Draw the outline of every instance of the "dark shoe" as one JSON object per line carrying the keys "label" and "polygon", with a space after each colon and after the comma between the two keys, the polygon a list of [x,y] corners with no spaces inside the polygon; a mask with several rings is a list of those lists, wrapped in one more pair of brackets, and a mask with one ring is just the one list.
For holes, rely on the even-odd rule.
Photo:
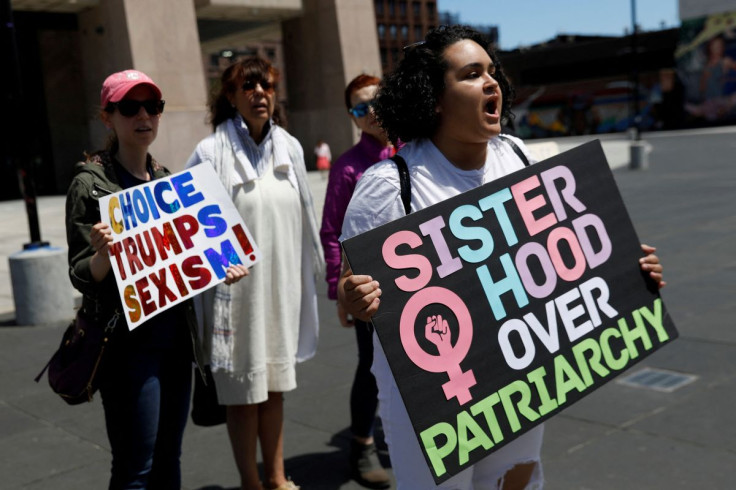
{"label": "dark shoe", "polygon": [[360,443],[355,440],[351,440],[350,464],[353,478],[361,485],[372,489],[386,489],[390,488],[391,484],[390,478],[387,472],[382,467],[378,458],[376,447],[374,443],[366,445]]}

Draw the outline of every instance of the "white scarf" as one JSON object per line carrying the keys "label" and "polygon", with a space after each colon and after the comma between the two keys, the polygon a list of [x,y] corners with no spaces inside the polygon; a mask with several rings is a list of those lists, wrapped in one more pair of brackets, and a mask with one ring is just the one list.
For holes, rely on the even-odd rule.
{"label": "white scarf", "polygon": [[[297,358],[298,362],[308,359],[315,355],[318,333],[318,325],[315,280],[322,275],[325,265],[313,199],[309,188],[302,150],[292,141],[292,137],[283,129],[274,125],[271,130],[274,170],[287,174],[287,178],[298,191],[302,205],[302,215],[306,220],[312,244],[311,250],[302,250],[302,301]],[[202,295],[204,322],[212,325],[212,342],[209,361],[212,371],[223,370],[233,373],[233,331],[231,321],[231,297],[229,286],[222,283]],[[211,162],[227,191],[232,195],[233,186],[254,180],[258,177],[253,165],[248,159],[233,119],[229,119],[218,126],[215,131],[215,159]],[[208,312],[212,312],[212,319],[208,318]]]}

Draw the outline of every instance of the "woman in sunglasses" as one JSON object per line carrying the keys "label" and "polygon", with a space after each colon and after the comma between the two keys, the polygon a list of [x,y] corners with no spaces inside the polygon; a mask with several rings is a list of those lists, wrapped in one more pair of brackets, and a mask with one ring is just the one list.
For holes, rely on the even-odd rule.
{"label": "woman in sunglasses", "polygon": [[[336,160],[330,172],[326,193],[320,233],[326,261],[326,280],[328,284],[328,298],[337,300],[337,287],[341,266],[341,249],[339,240],[346,209],[359,179],[370,166],[393,155],[395,151],[386,134],[377,122],[371,106],[379,85],[380,78],[361,73],[347,85],[344,96],[346,107],[352,121],[361,132],[360,141],[344,153]],[[370,323],[349,319],[342,307],[337,302],[337,316],[344,327],[355,327],[358,350],[358,363],[350,395],[351,429],[353,437],[350,450],[350,464],[353,477],[364,485],[373,488],[388,488],[391,481],[377,458],[373,435],[373,430],[378,402],[376,382],[370,370],[373,358],[372,332]]]}
{"label": "woman in sunglasses", "polygon": [[[147,151],[156,137],[164,104],[161,89],[145,74],[134,69],[111,74],[102,85],[100,118],[111,134],[107,148],[90,155],[78,165],[67,195],[66,220],[70,277],[74,287],[82,293],[82,313],[103,326],[117,322],[108,348],[105,369],[100,375],[100,389],[112,455],[110,488],[180,488],[180,456],[183,433],[188,415],[191,386],[191,365],[194,352],[197,359],[197,327],[192,301],[180,303],[130,331],[125,322],[114,275],[111,270],[108,248],[113,239],[110,227],[100,223],[99,197],[169,175],[169,171],[158,163]],[[228,283],[248,274],[241,265],[228,269]]]}
{"label": "woman in sunglasses", "polygon": [[[391,139],[399,138],[407,143],[399,152],[407,164],[411,188],[410,211],[417,211],[523,168],[526,162],[535,163],[520,139],[500,136],[502,121],[511,116],[510,105],[513,92],[488,41],[478,32],[463,26],[442,26],[430,32],[424,42],[406,48],[404,58],[396,69],[385,78],[379,90],[374,107],[379,120]],[[544,427],[537,426],[492,454],[436,486],[420,448],[382,347],[374,335],[375,350],[373,368],[379,391],[379,409],[398,489],[425,490],[434,488],[453,489],[538,489],[544,486],[540,455]],[[391,160],[378,163],[365,172],[357,187],[346,213],[342,238],[349,238],[406,215],[397,166]],[[366,275],[353,275],[347,267],[338,285],[338,293],[345,309],[357,318],[367,320],[379,310],[381,291],[377,282]],[[642,270],[648,272],[654,283],[662,287],[662,268],[651,247],[642,246],[645,256],[640,259]]]}
{"label": "woman in sunglasses", "polygon": [[[214,133],[198,144],[187,165],[205,164],[214,166],[263,254],[263,259],[251,268],[249,279],[230,288],[230,295],[216,294],[211,305],[205,301],[205,330],[211,332],[210,363],[220,404],[227,406],[227,426],[243,490],[278,489],[285,490],[299,488],[286,477],[283,458],[283,393],[296,389],[295,363],[311,358],[316,351],[318,326],[315,279],[324,266],[312,197],[308,186],[303,151],[298,141],[277,124],[274,118],[279,72],[268,62],[260,58],[250,58],[234,63],[223,72],[219,91],[210,103],[210,115]],[[257,442],[261,443],[265,481],[260,482],[257,465]]]}

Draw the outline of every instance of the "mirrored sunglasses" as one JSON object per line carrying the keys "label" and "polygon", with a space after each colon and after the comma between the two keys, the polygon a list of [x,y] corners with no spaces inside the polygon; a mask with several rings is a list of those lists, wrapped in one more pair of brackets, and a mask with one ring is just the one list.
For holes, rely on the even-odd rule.
{"label": "mirrored sunglasses", "polygon": [[116,108],[123,117],[131,117],[136,116],[139,112],[142,106],[148,114],[154,116],[163,113],[164,110],[165,100],[151,99],[141,101],[124,99],[114,103],[113,102],[109,103],[106,109],[109,112],[113,112]]}
{"label": "mirrored sunglasses", "polygon": [[264,92],[269,93],[273,93],[275,89],[275,84],[267,80],[247,80],[243,83],[242,88],[243,92],[248,93],[255,91],[258,84]]}
{"label": "mirrored sunglasses", "polygon": [[348,112],[357,118],[365,117],[373,106],[373,101],[369,101],[367,102],[363,102],[356,105],[348,110]]}

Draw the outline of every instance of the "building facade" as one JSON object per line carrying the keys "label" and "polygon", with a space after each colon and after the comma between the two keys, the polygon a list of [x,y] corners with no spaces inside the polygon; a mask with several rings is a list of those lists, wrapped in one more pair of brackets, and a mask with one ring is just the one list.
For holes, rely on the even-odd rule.
{"label": "building facade", "polygon": [[[374,18],[373,0],[78,0],[71,2],[45,0],[2,0],[10,5],[22,93],[12,95],[14,104],[23,107],[24,118],[17,136],[5,138],[0,148],[0,195],[2,199],[19,198],[18,167],[34,173],[37,194],[64,193],[71,179],[74,163],[83,158],[83,154],[103,147],[107,138],[103,125],[98,122],[100,85],[107,75],[131,67],[146,72],[162,87],[167,105],[152,153],[173,171],[180,170],[198,141],[212,131],[207,122],[207,103],[211,80],[218,78],[211,65],[254,52],[273,60],[285,76],[279,99],[288,102],[289,131],[300,140],[308,157],[316,140],[326,139],[337,155],[354,144],[356,133],[344,110],[343,93],[346,83],[360,73],[382,76],[375,23],[363,21]],[[13,54],[8,43],[3,43],[4,66],[11,66]],[[4,80],[3,92],[11,93]]]}
{"label": "building facade", "polygon": [[[161,85],[167,102],[159,136],[152,150],[158,159],[173,170],[180,170],[196,143],[212,130],[207,123],[207,98],[223,67],[238,57],[258,54],[271,60],[284,76],[278,96],[288,115],[288,130],[301,141],[309,165],[312,161],[311,147],[320,139],[326,140],[337,155],[355,143],[358,133],[347,117],[342,96],[346,84],[360,72],[379,76],[395,67],[405,46],[423,39],[428,30],[453,17],[439,17],[438,8],[451,9],[452,3],[429,0],[0,0],[11,14],[15,24],[3,23],[4,35],[14,34],[15,46],[3,38],[3,66],[16,72],[1,78],[5,113],[11,115],[12,130],[5,133],[0,145],[0,199],[20,198],[19,169],[33,175],[37,194],[64,193],[71,178],[75,161],[104,145],[107,135],[99,121],[99,87],[107,74],[132,67],[147,72]],[[504,61],[520,93],[521,113],[528,109],[543,84],[550,104],[535,116],[542,124],[555,129],[554,96],[570,83],[575,91],[589,83],[610,85],[597,95],[623,112],[620,90],[628,75],[600,73],[592,81],[583,61],[571,63],[568,55],[611,46],[610,66],[622,65],[614,49],[625,49],[625,41],[600,39],[596,48],[579,39],[576,47],[557,46],[537,53],[504,53]],[[694,44],[699,34],[716,21],[719,14],[736,11],[736,0],[679,0],[682,23],[693,21]],[[657,71],[642,76],[642,83],[668,88],[675,84],[674,67],[659,67],[662,57],[652,62]],[[577,128],[587,103],[585,97],[567,100],[572,105]],[[548,65],[551,59],[563,60],[569,69]],[[664,33],[657,42],[672,44],[672,34]],[[580,78],[553,80],[543,78],[574,74]],[[492,41],[498,37],[498,29],[492,26],[488,32]],[[707,113],[708,107],[696,104],[693,110]],[[649,44],[650,53],[664,48]],[[705,51],[703,45],[687,56]]]}
{"label": "building facade", "polygon": [[422,40],[429,30],[439,25],[439,17],[436,0],[374,0],[375,19],[381,63],[383,72],[387,73],[395,67],[403,55],[403,47]]}
{"label": "building facade", "polygon": [[518,91],[513,111],[516,115],[510,126],[521,138],[550,137],[627,131],[634,127],[645,131],[736,124],[736,0],[681,0],[679,4],[681,24],[678,28],[636,33],[618,37],[562,35],[543,43],[522,49],[501,53],[505,69]]}

